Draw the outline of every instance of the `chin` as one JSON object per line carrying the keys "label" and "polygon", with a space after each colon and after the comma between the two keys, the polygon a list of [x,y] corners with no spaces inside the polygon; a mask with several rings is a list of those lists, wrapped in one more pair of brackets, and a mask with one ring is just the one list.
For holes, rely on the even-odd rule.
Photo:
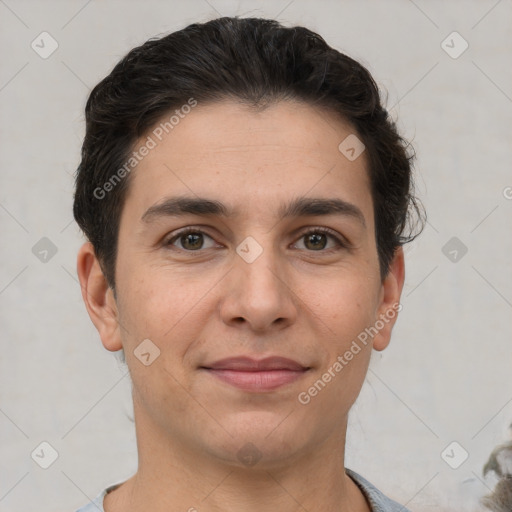
{"label": "chin", "polygon": [[222,440],[214,446],[210,445],[210,450],[219,458],[225,460],[228,464],[249,469],[272,469],[286,464],[305,450],[312,440],[307,434],[307,429],[303,423],[299,424],[293,414],[288,415],[290,411],[279,413],[259,412],[255,411],[244,413],[232,414],[230,420],[221,422],[226,430]]}

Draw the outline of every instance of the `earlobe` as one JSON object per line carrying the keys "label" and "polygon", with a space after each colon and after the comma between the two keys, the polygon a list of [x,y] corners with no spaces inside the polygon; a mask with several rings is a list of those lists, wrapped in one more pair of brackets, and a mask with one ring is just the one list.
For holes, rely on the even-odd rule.
{"label": "earlobe", "polygon": [[404,255],[402,247],[396,249],[393,259],[390,264],[389,271],[382,283],[381,293],[382,297],[377,312],[377,316],[375,320],[375,325],[378,331],[373,340],[373,348],[379,351],[383,350],[389,345],[392,329],[397,319],[399,311],[401,310],[400,299],[403,287],[405,276],[405,270]]}
{"label": "earlobe", "polygon": [[122,349],[122,345],[117,315],[117,307],[112,290],[108,285],[94,250],[93,246],[89,241],[83,244],[78,253],[77,260],[77,272],[80,283],[82,295],[87,311],[101,338],[103,344],[106,349],[110,351],[116,351]]}

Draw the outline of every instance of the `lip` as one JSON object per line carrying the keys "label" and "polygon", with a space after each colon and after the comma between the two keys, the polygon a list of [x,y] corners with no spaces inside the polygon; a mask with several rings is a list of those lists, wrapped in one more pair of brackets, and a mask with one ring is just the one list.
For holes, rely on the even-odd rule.
{"label": "lip", "polygon": [[302,371],[308,368],[291,359],[277,356],[270,356],[259,360],[245,356],[240,357],[233,357],[220,360],[210,364],[205,365],[204,368],[208,369],[219,370],[250,371],[262,371],[281,370]]}
{"label": "lip", "polygon": [[295,361],[287,358],[273,356],[258,360],[248,357],[237,357],[225,359],[200,367],[213,376],[229,384],[246,391],[255,392],[260,392],[271,391],[287,384],[289,384],[300,378],[310,369]]}

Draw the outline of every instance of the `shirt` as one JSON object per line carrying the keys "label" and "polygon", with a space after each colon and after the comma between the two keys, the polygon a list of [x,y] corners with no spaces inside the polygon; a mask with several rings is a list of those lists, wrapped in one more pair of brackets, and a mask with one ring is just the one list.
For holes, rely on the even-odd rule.
{"label": "shirt", "polygon": [[[367,480],[357,473],[345,467],[346,472],[352,479],[360,489],[368,501],[372,512],[411,512],[404,506],[394,501],[387,497]],[[112,491],[121,485],[121,482],[110,486],[103,490],[95,499],[79,509],[75,512],[104,512],[103,503],[104,498],[108,492]]]}

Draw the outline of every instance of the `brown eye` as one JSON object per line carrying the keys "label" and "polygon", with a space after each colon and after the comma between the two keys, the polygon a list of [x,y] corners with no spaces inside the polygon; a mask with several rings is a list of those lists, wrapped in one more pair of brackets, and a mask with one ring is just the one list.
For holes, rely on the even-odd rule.
{"label": "brown eye", "polygon": [[168,246],[176,246],[176,241],[180,244],[176,247],[179,249],[190,252],[194,252],[204,248],[205,240],[205,236],[207,239],[214,240],[201,230],[192,228],[188,228],[178,233],[167,241],[165,245]]}
{"label": "brown eye", "polygon": [[179,238],[182,244],[182,247],[189,250],[199,249],[203,246],[202,234],[198,233],[190,233],[183,235]]}
{"label": "brown eye", "polygon": [[320,250],[324,249],[327,244],[327,236],[322,233],[312,233],[304,236],[305,240],[306,240],[305,245],[308,249],[316,250],[320,249]]}
{"label": "brown eye", "polygon": [[[329,252],[333,250],[336,250],[347,247],[346,243],[344,242],[342,238],[337,236],[334,232],[327,228],[316,228],[306,232],[301,235],[300,240],[303,240],[305,248],[309,251],[316,252]],[[334,240],[334,246],[328,247],[329,239]]]}

